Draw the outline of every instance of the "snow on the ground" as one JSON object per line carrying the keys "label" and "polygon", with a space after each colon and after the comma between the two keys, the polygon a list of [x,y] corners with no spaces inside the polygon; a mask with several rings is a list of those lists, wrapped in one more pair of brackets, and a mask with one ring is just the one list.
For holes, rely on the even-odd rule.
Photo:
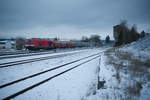
{"label": "snow on the ground", "polygon": [[[113,66],[107,64],[107,60],[108,60],[107,56],[105,56],[104,53],[101,57],[100,67],[99,76],[99,78],[100,76],[99,81],[105,81],[104,85],[103,87],[99,89],[97,87],[96,93],[93,95],[88,96],[84,99],[87,100],[120,100],[122,99],[118,99],[117,96],[119,96],[121,93],[121,91],[118,91],[118,84],[119,84],[117,79],[115,77],[116,72],[114,68],[115,67],[111,67]],[[98,81],[97,84],[98,86]]]}
{"label": "snow on the ground", "polygon": [[17,97],[16,96],[16,100],[81,100],[83,96],[87,93],[90,86],[93,82],[94,81],[96,81],[96,75],[95,77],[96,68],[98,65],[97,61],[99,60],[97,59],[95,60],[93,60],[93,61],[79,67],[56,78],[36,88],[31,90],[24,94]]}
{"label": "snow on the ground", "polygon": [[[83,51],[84,52],[84,51],[87,51],[88,49],[85,49],[85,50],[76,50],[77,51],[59,52],[59,53],[50,53],[50,54],[43,54],[43,55],[24,56],[26,57],[8,58],[8,59],[3,59],[3,60],[0,60],[0,63],[6,63],[6,62],[14,62],[14,61],[27,60],[27,59],[34,59],[34,58],[47,57],[47,56],[55,56],[55,55],[60,55],[60,54],[78,53],[78,52],[82,52]],[[89,50],[90,50],[90,49]]]}
{"label": "snow on the ground", "polygon": [[150,100],[150,35],[147,35],[146,37],[139,40],[130,44],[125,45],[120,48],[113,48],[106,51],[101,57],[100,71],[99,73],[100,81],[106,80],[104,81],[106,82],[102,88],[98,89],[96,89],[96,93],[94,95],[90,95],[85,98],[84,100]]}
{"label": "snow on the ground", "polygon": [[[19,78],[23,76],[24,75],[28,76],[29,75],[30,75],[39,71],[43,71],[48,69],[51,68],[64,64],[68,62],[72,62],[71,61],[79,59],[88,55],[89,54],[94,54],[98,52],[100,50],[86,50],[86,52],[73,51],[75,52],[79,52],[71,55],[70,55],[59,58],[51,59],[49,59],[41,61],[33,62],[25,64],[17,65],[4,68],[1,68],[0,71],[1,76],[2,76],[4,77],[0,77],[0,82],[1,84],[5,82],[5,83],[9,81],[16,79],[14,78]],[[65,54],[71,53],[73,52],[65,52]],[[53,54],[53,55],[57,55],[55,54]],[[94,51],[96,52],[91,52]],[[28,59],[30,58],[29,56]],[[63,54],[62,52],[61,54]],[[58,52],[57,54],[58,55]]]}
{"label": "snow on the ground", "polygon": [[[67,52],[74,51],[87,49],[91,49],[91,47],[84,47],[80,48],[63,48],[59,49],[58,47],[58,49],[46,50],[35,51],[31,51],[23,50],[19,52],[18,51],[10,52],[2,52],[0,49],[0,56],[1,54],[0,58],[2,59],[6,57],[12,57],[13,58],[15,56],[25,56],[23,55],[27,56],[25,55],[30,56],[32,56],[38,54],[42,55],[46,54],[50,53],[48,54],[53,53],[59,53],[64,52],[62,53]],[[5,54],[7,55],[2,55]]]}
{"label": "snow on the ground", "polygon": [[[60,76],[29,91],[28,91],[22,95],[19,96],[13,99],[18,100],[80,100],[84,98],[84,97],[90,93],[88,92],[94,90],[91,88],[95,88],[96,85],[93,86],[93,82],[95,85],[95,81],[97,81],[96,72],[96,70],[99,64],[99,59],[96,59],[92,61],[68,72]],[[23,77],[31,75],[35,73],[43,71],[71,61],[81,58],[97,53],[103,50],[104,48],[96,49],[89,49],[83,52],[79,52],[74,54],[59,58],[45,60],[43,61],[29,63],[27,64],[17,65],[13,67],[4,68],[0,69],[0,83],[1,85]],[[47,73],[39,76],[32,79],[27,80],[23,82],[18,83],[15,85],[9,86],[5,88],[0,89],[0,98],[3,98],[13,93],[16,93],[12,90],[18,91],[26,87],[30,86],[55,74],[66,69],[67,68],[73,67],[75,65],[79,63],[78,61],[77,63],[70,65],[64,67],[53,72]]]}
{"label": "snow on the ground", "polygon": [[131,53],[133,56],[133,57],[138,58],[144,61],[148,59],[150,59],[150,35],[147,35],[143,38],[139,39],[139,40],[127,45],[126,45],[122,48],[120,48],[120,51]]}

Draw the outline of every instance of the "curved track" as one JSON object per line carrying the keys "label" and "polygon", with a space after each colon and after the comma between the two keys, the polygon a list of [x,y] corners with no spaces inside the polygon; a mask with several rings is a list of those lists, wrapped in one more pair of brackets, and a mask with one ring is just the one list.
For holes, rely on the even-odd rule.
{"label": "curved track", "polygon": [[[77,64],[70,68],[65,69],[65,70],[60,72],[45,79],[39,82],[27,87],[28,88],[25,88],[17,92],[2,99],[3,100],[9,100],[16,97],[17,96],[18,96],[38,86],[44,83],[49,81],[50,80],[63,74],[80,66],[93,60],[101,56],[100,54],[103,52],[100,52],[86,57],[84,57],[80,59],[72,61],[62,65],[58,66],[54,68],[49,69],[35,74],[22,78],[8,83],[1,85],[0,84],[0,89],[3,88],[8,87],[6,86],[10,86],[16,83],[23,81],[27,79],[32,78],[45,73],[58,69],[67,65],[69,65],[73,64],[77,62],[81,62]],[[86,61],[81,61],[84,60],[87,59]]]}
{"label": "curved track", "polygon": [[8,57],[8,55],[2,56],[0,56],[0,59],[4,59],[13,58],[21,57],[32,56],[38,55],[49,54],[53,53],[55,51],[51,52],[53,51],[49,52],[38,52],[24,53],[20,53],[16,54],[18,53],[14,54],[10,54]]}
{"label": "curved track", "polygon": [[78,52],[68,53],[62,54],[58,54],[44,57],[35,58],[22,60],[9,62],[4,63],[0,63],[0,68],[2,68],[16,65],[24,64],[38,61],[46,60],[50,59],[57,58],[65,56],[70,55],[81,52],[82,52],[84,51],[80,51]]}
{"label": "curved track", "polygon": [[[15,51],[17,52],[4,52],[0,54],[0,56],[15,55],[20,54],[35,53],[38,53],[39,51]],[[39,52],[44,52],[46,51],[41,51]]]}
{"label": "curved track", "polygon": [[[13,58],[23,57],[30,56],[41,55],[54,53],[58,50],[56,49],[52,49],[54,50],[51,50],[47,51],[49,50],[45,51],[46,50],[42,51],[37,51],[23,52],[17,52],[19,53],[16,52],[12,53],[8,53],[4,54],[2,54],[4,53],[0,54],[0,59],[4,59]],[[70,49],[61,49],[63,51],[60,51],[60,52],[64,51],[63,52],[69,51],[68,50],[70,51]],[[80,49],[82,50],[85,48]],[[67,50],[65,51],[63,50]],[[71,51],[72,51],[72,50],[71,49]]]}

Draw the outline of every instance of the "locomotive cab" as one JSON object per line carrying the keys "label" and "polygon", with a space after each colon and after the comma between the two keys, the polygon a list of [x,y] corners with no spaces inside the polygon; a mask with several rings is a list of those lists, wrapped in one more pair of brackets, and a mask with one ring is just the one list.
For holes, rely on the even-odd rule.
{"label": "locomotive cab", "polygon": [[32,39],[27,39],[25,42],[25,48],[29,50],[32,50],[34,47],[34,40]]}
{"label": "locomotive cab", "polygon": [[45,49],[50,49],[54,48],[54,42],[50,40],[46,40],[37,38],[30,38],[32,39],[27,39],[25,45],[26,49],[30,50],[34,50]]}

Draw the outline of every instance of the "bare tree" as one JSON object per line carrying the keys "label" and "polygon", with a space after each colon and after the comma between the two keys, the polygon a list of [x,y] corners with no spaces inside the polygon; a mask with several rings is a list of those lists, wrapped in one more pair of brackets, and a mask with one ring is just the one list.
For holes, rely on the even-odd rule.
{"label": "bare tree", "polygon": [[138,40],[139,36],[138,32],[137,31],[136,25],[134,24],[130,30],[127,25],[127,21],[126,20],[122,20],[120,24],[115,26],[114,26],[113,30],[114,28],[114,34],[115,42],[115,46],[118,46],[124,44],[130,43],[134,41]]}
{"label": "bare tree", "polygon": [[17,37],[16,40],[16,49],[18,50],[22,50],[24,48],[25,44],[25,38],[19,37]]}
{"label": "bare tree", "polygon": [[141,38],[145,37],[146,33],[143,31],[145,30],[143,30],[140,35]]}
{"label": "bare tree", "polygon": [[134,24],[131,29],[130,31],[130,35],[131,39],[130,42],[135,41],[139,38],[139,35],[138,34],[136,25]]}
{"label": "bare tree", "polygon": [[88,37],[84,36],[83,35],[81,41],[84,42],[89,42],[89,41]]}
{"label": "bare tree", "polygon": [[101,44],[101,40],[99,35],[91,35],[90,39],[89,37],[90,42],[93,42],[95,46],[100,46]]}
{"label": "bare tree", "polygon": [[109,43],[110,42],[110,38],[108,34],[105,39],[105,43]]}
{"label": "bare tree", "polygon": [[59,41],[59,38],[55,37],[54,40],[55,41]]}

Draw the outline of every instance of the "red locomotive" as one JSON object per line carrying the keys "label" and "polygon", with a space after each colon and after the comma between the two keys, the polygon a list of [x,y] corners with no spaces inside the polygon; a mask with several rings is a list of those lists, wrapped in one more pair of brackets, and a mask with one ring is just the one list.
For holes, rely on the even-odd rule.
{"label": "red locomotive", "polygon": [[26,48],[30,50],[46,49],[63,48],[70,48],[78,46],[76,44],[76,43],[68,41],[55,41],[47,39],[32,38],[28,39],[27,38],[25,45]]}
{"label": "red locomotive", "polygon": [[54,42],[50,40],[44,40],[36,38],[29,38],[31,39],[27,39],[25,45],[26,48],[30,50],[44,49],[50,49],[54,48]]}

